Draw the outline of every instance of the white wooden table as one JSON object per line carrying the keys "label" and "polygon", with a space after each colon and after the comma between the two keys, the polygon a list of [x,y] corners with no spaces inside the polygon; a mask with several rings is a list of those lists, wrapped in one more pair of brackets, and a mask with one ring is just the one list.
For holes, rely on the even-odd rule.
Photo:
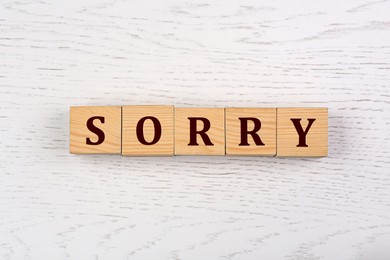
{"label": "white wooden table", "polygon": [[[332,259],[390,259],[390,26],[390,2],[365,0],[347,1],[205,1],[115,1],[111,0],[69,1],[25,1],[3,0],[0,6],[0,259],[187,259]],[[271,107],[300,106],[329,106],[329,157],[320,159],[287,159],[252,157],[215,157],[125,158],[113,155],[79,156],[69,154],[69,106],[74,105],[129,105],[134,104],[164,104],[213,107],[236,106]]]}

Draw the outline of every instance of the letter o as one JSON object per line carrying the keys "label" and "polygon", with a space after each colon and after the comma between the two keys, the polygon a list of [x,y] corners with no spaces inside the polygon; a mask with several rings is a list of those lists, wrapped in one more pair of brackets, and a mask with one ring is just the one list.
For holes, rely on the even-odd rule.
{"label": "letter o", "polygon": [[[156,118],[151,116],[149,116],[141,118],[137,124],[136,129],[136,134],[138,139],[141,144],[148,145],[153,145],[157,143],[160,140],[162,132],[162,129],[160,121]],[[154,127],[155,131],[154,132],[154,137],[152,141],[150,142],[148,142],[145,140],[143,128],[144,128],[144,122],[147,120],[152,120]]]}

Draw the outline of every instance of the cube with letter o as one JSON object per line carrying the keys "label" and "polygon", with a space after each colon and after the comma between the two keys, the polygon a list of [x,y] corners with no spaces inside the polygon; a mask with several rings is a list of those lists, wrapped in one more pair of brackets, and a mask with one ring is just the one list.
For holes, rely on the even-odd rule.
{"label": "cube with letter o", "polygon": [[127,156],[173,156],[174,144],[173,135],[174,128],[173,124],[174,110],[173,106],[155,105],[157,106],[122,106],[122,155]]}

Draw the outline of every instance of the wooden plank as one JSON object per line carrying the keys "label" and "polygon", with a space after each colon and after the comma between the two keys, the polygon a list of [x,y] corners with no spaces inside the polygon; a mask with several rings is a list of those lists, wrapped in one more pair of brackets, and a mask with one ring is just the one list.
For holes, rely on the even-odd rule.
{"label": "wooden plank", "polygon": [[[389,19],[390,1],[353,0],[330,2],[326,0],[310,1],[214,1],[200,0],[144,1],[20,1],[0,1],[0,104],[0,153],[1,212],[0,225],[0,260],[87,259],[183,259],[187,260],[242,259],[390,259],[390,182],[389,137],[390,28]],[[182,107],[226,107],[264,107],[325,106],[329,108],[329,155],[325,158],[295,158],[203,156],[163,157],[123,157],[116,155],[75,156],[69,153],[69,105],[118,106],[125,104],[171,104]]]}

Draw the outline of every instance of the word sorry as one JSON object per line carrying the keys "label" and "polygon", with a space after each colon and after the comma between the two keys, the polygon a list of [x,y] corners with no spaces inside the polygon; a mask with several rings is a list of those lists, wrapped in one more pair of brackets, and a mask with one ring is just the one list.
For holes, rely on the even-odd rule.
{"label": "word sorry", "polygon": [[220,155],[253,156],[304,157],[323,157],[328,155],[328,108],[181,108],[176,108],[172,106],[76,106],[70,108],[70,152],[76,154],[121,154],[125,156],[162,156],[185,155]]}

